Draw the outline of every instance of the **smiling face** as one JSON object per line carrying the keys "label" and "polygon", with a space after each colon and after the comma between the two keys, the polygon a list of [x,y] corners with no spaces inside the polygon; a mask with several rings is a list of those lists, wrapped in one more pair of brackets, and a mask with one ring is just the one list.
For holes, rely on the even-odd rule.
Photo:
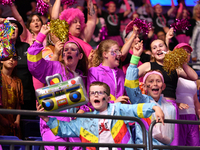
{"label": "smiling face", "polygon": [[164,84],[160,76],[161,75],[156,74],[152,74],[148,76],[144,84],[144,88],[146,92],[147,90],[148,95],[152,97],[155,101],[158,101],[162,92],[165,88],[165,82]]}
{"label": "smiling face", "polygon": [[90,87],[90,102],[92,105],[96,110],[101,112],[107,109],[108,105],[108,103],[110,100],[110,96],[109,96],[105,93],[106,89],[102,86],[96,85],[94,85]]}
{"label": "smiling face", "polygon": [[80,59],[81,60],[83,57],[83,53],[80,53],[78,46],[74,43],[67,43],[64,48],[63,53],[63,59],[66,66],[75,71],[77,65]]}
{"label": "smiling face", "polygon": [[116,44],[115,44],[110,47],[110,48],[107,52],[103,52],[104,58],[102,63],[104,66],[108,66],[112,69],[119,66],[121,54],[121,52],[118,45]]}
{"label": "smiling face", "polygon": [[164,51],[165,52],[169,51],[168,50],[164,42],[165,41],[163,41],[159,39],[155,40],[151,43],[152,58],[153,56],[155,58],[157,62],[161,62],[162,63],[164,59],[165,55],[163,52]]}
{"label": "smiling face", "polygon": [[42,22],[40,20],[37,15],[34,15],[32,18],[30,25],[30,27],[29,27],[31,31],[32,32],[37,34],[38,33],[39,33],[42,26]]}
{"label": "smiling face", "polygon": [[79,37],[81,33],[81,25],[80,20],[77,16],[71,23],[69,27],[69,30],[72,35],[76,37]]}

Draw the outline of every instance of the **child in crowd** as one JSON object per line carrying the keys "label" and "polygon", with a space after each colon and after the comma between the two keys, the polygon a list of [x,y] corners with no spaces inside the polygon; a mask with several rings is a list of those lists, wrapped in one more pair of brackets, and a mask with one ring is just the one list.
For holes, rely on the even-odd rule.
{"label": "child in crowd", "polygon": [[[176,98],[177,96],[176,102],[178,103],[179,109],[179,116],[181,120],[197,120],[197,117],[200,118],[200,107],[197,95],[197,85],[195,81],[191,81],[180,77],[178,80],[178,82],[176,92]],[[179,141],[179,145],[184,146],[199,146],[199,130],[198,125],[186,124],[180,124]],[[183,48],[189,53],[187,54],[191,54],[192,50],[192,48],[186,43],[180,43],[174,48]],[[190,55],[188,55],[188,62],[190,59]]]}
{"label": "child in crowd", "polygon": [[[176,112],[175,108],[171,103],[167,102],[163,95],[161,95],[162,91],[165,89],[166,85],[165,85],[163,76],[161,72],[156,70],[157,71],[151,71],[151,70],[146,73],[143,79],[143,83],[144,83],[143,87],[146,92],[147,90],[147,95],[141,93],[141,91],[139,87],[138,76],[139,70],[137,67],[138,61],[139,63],[140,56],[142,52],[142,43],[138,43],[140,44],[139,49],[141,50],[135,49],[134,51],[131,59],[130,64],[127,70],[126,76],[125,87],[127,94],[129,97],[132,104],[145,103],[155,103],[161,107],[167,107],[168,112],[164,112],[164,113],[168,113],[168,119],[175,119],[175,116]],[[169,144],[171,143],[173,139],[173,135],[170,136],[165,136],[164,133],[161,133],[162,136],[159,136],[158,141],[155,139],[153,139],[153,144],[156,145],[164,145],[160,142],[166,142],[165,144]],[[137,123],[136,125],[136,129],[135,144],[142,144],[143,142],[141,134],[141,129]],[[148,131],[149,126],[148,121],[152,121],[145,118],[146,119],[142,119],[143,123],[144,123],[147,130]],[[171,130],[172,134],[173,134],[173,129],[174,125],[173,124]],[[163,127],[168,127],[169,130],[169,124],[168,124]]]}
{"label": "child in crowd", "polygon": [[110,92],[111,100],[114,101],[119,102],[119,101],[127,103],[129,99],[127,96],[122,96],[126,93],[125,92],[124,86],[125,76],[122,70],[118,68],[121,56],[121,52],[119,46],[117,42],[112,40],[105,40],[100,43],[98,48],[94,53],[94,55],[92,59],[92,63],[93,67],[92,67],[88,70],[87,83],[87,91],[89,91],[89,86],[92,82],[96,81],[100,81],[105,83],[109,85],[109,87],[112,87]]}
{"label": "child in crowd", "polygon": [[[56,135],[64,137],[81,137],[82,142],[93,143],[118,143],[133,144],[133,141],[130,135],[129,124],[128,126],[129,121],[105,119],[87,118],[78,118],[69,122],[59,121],[55,118],[52,118],[44,116],[40,116],[47,124],[51,128],[53,133]],[[116,103],[112,104],[108,102],[111,100],[110,93],[110,87],[106,84],[102,82],[93,82],[90,86],[89,91],[89,95],[91,103],[95,109],[95,110],[89,114],[111,115],[116,116],[131,116],[140,118],[143,117],[149,117],[155,110],[156,118],[157,122],[159,117],[163,124],[164,115],[161,109],[153,103],[139,104],[126,104]],[[36,105],[38,111],[44,111],[44,108],[41,108],[41,105],[38,106],[38,102]],[[116,130],[116,128],[118,125],[120,129]],[[117,135],[124,135],[122,136],[115,136]]]}
{"label": "child in crowd", "polygon": [[130,14],[131,10],[130,6],[127,0],[124,0],[124,2],[126,6],[126,11],[122,13],[116,13],[116,4],[112,1],[108,2],[106,5],[108,12],[104,11],[100,9],[99,10],[99,15],[103,17],[105,19],[106,25],[108,29],[108,35],[107,39],[111,39],[118,42],[119,46],[123,46],[123,41],[120,35],[120,28],[121,20],[125,19],[127,15],[128,16]]}
{"label": "child in crowd", "polygon": [[[182,77],[187,79],[195,81],[198,79],[198,75],[197,74],[187,63],[183,64],[183,70],[178,70],[178,69],[171,72],[171,74],[170,74],[163,69],[163,64],[165,56],[165,52],[167,52],[169,51],[167,47],[165,42],[163,40],[157,39],[152,42],[150,46],[151,47],[152,55],[153,59],[154,57],[154,61],[152,62],[147,62],[143,64],[138,67],[139,71],[138,75],[139,77],[144,76],[145,73],[150,70],[157,70],[157,69],[161,71],[163,75],[165,84],[166,84],[166,88],[164,89],[162,93],[166,99],[167,101],[172,103],[176,109],[176,119],[180,118],[179,117],[178,113],[178,109],[175,99],[176,101],[176,89],[177,85],[178,77]],[[174,145],[178,145],[178,133],[179,129],[177,123],[175,126],[175,136],[174,141],[170,144]],[[137,50],[141,50],[142,52],[142,48]]]}
{"label": "child in crowd", "polygon": [[[18,60],[18,57],[16,53],[14,56],[4,61],[1,61],[2,65],[2,68],[0,76],[2,84],[2,104],[3,104],[0,108],[9,109],[21,109],[21,105],[23,104],[23,88],[21,80],[17,77],[16,72],[16,68]],[[17,136],[20,138],[21,138],[20,127],[20,115],[8,114],[0,114],[0,135],[8,135]],[[14,33],[13,36],[15,36]]]}
{"label": "child in crowd", "polygon": [[[61,53],[62,57],[62,61],[61,62],[57,61],[49,61],[42,58],[42,49],[44,48],[42,44],[41,44],[50,30],[49,26],[45,25],[43,25],[41,30],[35,42],[29,47],[28,52],[27,59],[28,57],[28,67],[33,76],[39,80],[43,83],[46,83],[45,79],[47,75],[48,76],[55,75],[53,74],[59,73],[61,74],[63,81],[73,78],[77,76],[81,76],[83,79],[84,82],[85,80],[85,76],[87,73],[87,58],[81,46],[75,41],[69,41],[64,44],[64,49]],[[40,127],[41,135],[43,139],[43,141],[55,141],[64,142],[68,141],[68,139],[59,137],[52,134],[44,121],[40,121]],[[57,116],[58,120],[70,121],[70,117],[58,117]],[[88,106],[84,105],[84,106],[80,108],[82,109],[86,112],[91,110]],[[45,146],[47,150],[54,149],[53,147],[49,146]],[[59,147],[59,150],[64,149],[66,149],[66,147]],[[64,110],[63,112],[68,112],[68,110]]]}

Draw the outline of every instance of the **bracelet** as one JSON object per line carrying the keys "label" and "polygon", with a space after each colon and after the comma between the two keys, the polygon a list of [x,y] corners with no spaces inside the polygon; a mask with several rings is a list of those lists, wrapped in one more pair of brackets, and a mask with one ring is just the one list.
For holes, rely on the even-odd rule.
{"label": "bracelet", "polygon": [[39,32],[36,39],[38,41],[41,43],[43,43],[43,42],[46,37],[46,35],[40,32]]}
{"label": "bracelet", "polygon": [[137,65],[140,59],[140,57],[138,56],[132,55],[130,62],[131,63]]}

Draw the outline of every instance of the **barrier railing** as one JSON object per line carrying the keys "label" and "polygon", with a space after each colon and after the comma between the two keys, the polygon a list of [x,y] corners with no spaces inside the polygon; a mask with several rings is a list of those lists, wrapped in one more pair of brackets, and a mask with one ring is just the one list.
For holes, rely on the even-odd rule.
{"label": "barrier railing", "polygon": [[[149,150],[158,149],[181,149],[181,150],[185,149],[183,150],[188,149],[196,149],[194,150],[200,149],[200,147],[196,146],[177,146],[161,145],[153,145],[152,134],[153,128],[156,123],[156,121],[154,120],[149,127],[149,129],[148,134]],[[165,118],[164,123],[182,124],[189,124],[200,125],[200,121],[182,120],[177,120],[166,119]]]}
{"label": "barrier railing", "polygon": [[58,146],[66,146],[71,148],[73,146],[78,146],[83,147],[83,150],[85,150],[87,146],[88,147],[97,147],[95,148],[104,147],[109,147],[110,150],[113,148],[111,147],[119,147],[123,149],[126,148],[132,148],[134,149],[141,148],[145,150],[147,149],[147,141],[146,130],[144,125],[140,119],[134,117],[120,116],[103,115],[85,114],[66,113],[52,112],[41,112],[25,110],[4,109],[3,109],[0,109],[0,114],[11,114],[30,115],[35,115],[52,116],[56,116],[73,117],[92,118],[99,118],[117,120],[129,120],[137,122],[141,127],[142,131],[143,140],[143,144],[121,144],[101,143],[80,143],[60,142],[54,142],[34,141],[29,141],[21,140],[23,141],[12,140],[6,141],[8,140],[0,140],[0,145],[10,145],[10,150],[14,150],[14,145],[25,145],[25,150],[30,150],[30,146],[33,145],[39,145],[41,150],[45,149],[42,147],[45,145],[55,146],[55,150],[58,150]]}

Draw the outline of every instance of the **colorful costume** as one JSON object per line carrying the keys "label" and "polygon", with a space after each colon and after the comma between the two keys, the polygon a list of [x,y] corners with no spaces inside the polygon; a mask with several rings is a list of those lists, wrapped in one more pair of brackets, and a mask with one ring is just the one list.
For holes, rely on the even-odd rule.
{"label": "colorful costume", "polygon": [[124,85],[125,77],[125,76],[122,70],[118,68],[112,69],[110,67],[106,66],[102,66],[102,64],[98,65],[100,66],[95,67],[91,67],[88,72],[87,83],[87,91],[89,91],[89,86],[92,82],[97,81],[103,82],[107,84],[110,88],[110,92],[111,100],[115,100],[119,97],[124,95],[125,93]]}
{"label": "colorful costume", "polygon": [[[177,103],[184,103],[189,105],[189,108],[187,109],[179,109],[179,113],[181,121],[182,120],[197,120],[194,103],[194,95],[196,94],[197,90],[197,86],[195,82],[181,78],[179,78],[177,86],[176,95],[177,99],[176,100]],[[186,124],[180,124],[179,141],[179,145],[184,146],[199,146],[199,130],[198,125]]]}
{"label": "colorful costume", "polygon": [[[141,89],[140,91],[139,86],[138,73],[139,71],[136,65],[129,65],[128,69],[127,70],[126,78],[125,83],[125,87],[127,94],[129,97],[132,104],[145,103],[156,103],[152,97],[141,93]],[[143,140],[141,129],[139,125],[137,124],[135,124],[136,128],[135,130],[136,130],[135,144],[142,144],[143,142],[142,138]],[[144,117],[140,120],[142,120],[147,130],[148,131],[150,123],[151,123],[151,116],[150,118],[146,118]],[[172,104],[171,107],[167,108],[168,109],[170,113],[175,114],[175,109]],[[153,139],[153,145],[164,145],[164,144],[160,142],[155,139]],[[162,95],[157,103],[162,106],[162,100],[166,101]]]}
{"label": "colorful costume", "polygon": [[[74,73],[58,61],[49,61],[42,58],[42,49],[44,48],[43,45],[36,42],[35,42],[29,47],[27,56],[28,60],[28,67],[33,76],[38,79],[43,83],[46,83],[45,78],[47,76],[53,75],[57,73],[60,73],[62,77],[63,81],[65,81],[74,77],[75,77]],[[68,140],[59,137],[55,137],[50,131],[50,130],[44,121],[42,120],[40,123],[41,136],[45,138],[45,140],[52,138],[51,140],[56,141],[63,141]],[[81,107],[85,112],[90,111],[90,108],[86,105],[81,106]],[[70,121],[70,118],[66,117],[58,117],[59,121],[60,120]],[[80,71],[76,70],[76,72],[84,79],[85,78]],[[59,150],[62,149],[66,149],[62,147],[60,147]],[[64,110],[64,112],[68,112],[68,110]],[[51,149],[49,146],[48,149]],[[44,134],[45,132],[45,136]]]}
{"label": "colorful costume", "polygon": [[[82,141],[82,142],[93,143],[98,143],[99,141],[99,133],[98,131],[99,127],[98,123],[99,119],[93,118],[78,118],[69,122],[70,123],[66,122],[59,121],[54,118],[50,118],[47,124],[50,127],[52,132],[56,135],[64,137],[80,137]],[[149,117],[153,112],[152,107],[156,105],[154,104],[141,104],[135,105],[116,103],[112,104],[110,103],[108,104],[107,113],[108,115],[119,116],[131,116],[140,118],[143,117]],[[115,120],[109,120],[109,128],[111,132],[111,134],[115,143],[122,143],[133,144],[130,131],[129,128],[129,124],[127,124],[131,121]],[[89,113],[91,114],[99,114],[100,112],[95,110],[92,112]]]}

